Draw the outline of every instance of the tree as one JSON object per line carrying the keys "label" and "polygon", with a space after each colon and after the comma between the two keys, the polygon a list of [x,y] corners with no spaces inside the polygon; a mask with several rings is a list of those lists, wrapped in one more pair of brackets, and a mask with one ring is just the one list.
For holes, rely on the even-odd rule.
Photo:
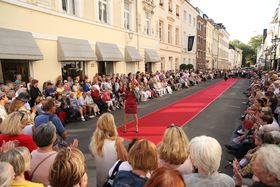
{"label": "tree", "polygon": [[179,70],[185,70],[189,67],[185,64],[181,64],[179,68],[181,69]]}
{"label": "tree", "polygon": [[230,41],[230,44],[242,50],[243,50],[242,59],[242,66],[249,66],[256,63],[257,47],[261,44],[262,40],[262,36],[260,35],[259,35],[251,38],[248,44],[245,44],[238,40],[236,40]]}
{"label": "tree", "polygon": [[187,67],[187,69],[190,69],[188,70],[193,69],[193,65],[192,64],[188,64]]}

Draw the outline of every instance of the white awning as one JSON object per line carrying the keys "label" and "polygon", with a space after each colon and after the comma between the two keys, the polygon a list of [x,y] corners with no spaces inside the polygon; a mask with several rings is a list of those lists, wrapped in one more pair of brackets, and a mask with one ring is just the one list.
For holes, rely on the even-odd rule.
{"label": "white awning", "polygon": [[10,59],[25,60],[29,60],[33,61],[38,60],[42,60],[43,56],[35,41],[35,40],[30,32],[26,32],[22,31],[0,28],[0,59]]}
{"label": "white awning", "polygon": [[139,53],[135,47],[131,46],[126,46],[125,49],[125,61],[128,62],[138,62],[142,60],[142,59]]}
{"label": "white awning", "polygon": [[121,52],[117,46],[116,44],[112,44],[108,43],[97,42],[96,45],[96,53],[98,61],[122,61],[124,60],[123,56]]}
{"label": "white awning", "polygon": [[97,60],[96,56],[87,40],[83,40],[70,38],[62,37],[58,37],[58,61],[93,61]]}
{"label": "white awning", "polygon": [[145,49],[145,62],[159,62],[161,60],[159,55],[156,50],[152,49]]}

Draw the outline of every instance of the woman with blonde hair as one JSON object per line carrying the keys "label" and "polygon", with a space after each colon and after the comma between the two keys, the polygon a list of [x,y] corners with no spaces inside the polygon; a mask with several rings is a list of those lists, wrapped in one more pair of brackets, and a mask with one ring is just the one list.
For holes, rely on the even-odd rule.
{"label": "woman with blonde hair", "polygon": [[15,177],[12,183],[11,187],[16,187],[20,186],[29,187],[43,187],[43,184],[38,183],[34,183],[26,180],[25,177],[24,173],[30,169],[30,160],[31,156],[30,153],[26,147],[16,147],[16,148],[9,151],[1,155],[0,160],[5,162],[9,162],[13,167],[15,173]]}
{"label": "woman with blonde hair", "polygon": [[147,140],[141,139],[136,142],[132,147],[129,152],[128,157],[128,161],[129,163],[132,167],[132,171],[119,171],[115,178],[113,183],[113,187],[128,186],[139,187],[143,187],[151,173],[158,168],[158,160],[157,149],[155,145],[151,142]]}
{"label": "woman with blonde hair", "polygon": [[109,113],[103,113],[97,121],[97,125],[90,142],[89,148],[96,164],[97,176],[97,185],[102,186],[106,180],[108,176],[108,171],[114,164],[118,160],[127,160],[127,152],[123,144],[123,139],[119,137],[117,131],[113,115]]}
{"label": "woman with blonde hair", "polygon": [[186,135],[181,127],[176,126],[172,123],[166,130],[164,134],[162,142],[159,145],[158,149],[158,153],[160,161],[160,166],[165,166],[173,168],[177,170],[183,174],[187,174],[192,173],[193,167],[189,157],[187,149],[188,147],[189,141]]}
{"label": "woman with blonde hair", "polygon": [[50,186],[53,187],[86,187],[88,182],[88,179],[86,171],[85,159],[83,154],[80,150],[76,148],[72,148],[68,147],[69,148],[62,149],[58,152],[53,164],[50,169],[49,174],[49,178]]}
{"label": "woman with blonde hair", "polygon": [[0,127],[0,132],[3,134],[0,134],[0,147],[3,141],[17,141],[19,146],[23,146],[27,147],[30,151],[37,149],[37,147],[33,140],[31,135],[23,134],[22,135],[22,130],[23,130],[25,126],[29,124],[30,117],[26,112],[20,111],[22,112],[14,112],[8,115],[3,122]]}

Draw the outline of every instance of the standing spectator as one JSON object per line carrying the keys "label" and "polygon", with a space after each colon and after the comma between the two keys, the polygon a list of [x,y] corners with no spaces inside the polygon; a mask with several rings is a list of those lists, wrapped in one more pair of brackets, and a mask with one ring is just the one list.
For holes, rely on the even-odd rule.
{"label": "standing spectator", "polygon": [[113,187],[125,186],[142,187],[143,187],[146,181],[148,180],[147,175],[153,172],[158,166],[158,157],[156,149],[156,147],[152,142],[142,139],[143,140],[138,140],[132,147],[129,152],[128,159],[129,164],[132,166],[132,171],[119,171],[113,182]]}
{"label": "standing spectator", "polygon": [[0,126],[1,124],[7,116],[7,112],[5,108],[5,106],[8,102],[8,99],[6,94],[0,91]]}
{"label": "standing spectator", "polygon": [[102,187],[107,178],[109,169],[112,167],[117,160],[127,160],[127,153],[125,148],[123,144],[123,139],[119,138],[118,135],[113,115],[109,113],[106,113],[101,115],[97,122],[97,126],[94,132],[90,143],[89,148],[94,159],[96,164],[97,178],[97,185]]}
{"label": "standing spectator", "polygon": [[31,166],[29,172],[30,180],[33,182],[39,182],[44,184],[44,186],[48,186],[49,184],[48,178],[49,174],[49,170],[53,163],[57,154],[57,152],[53,150],[53,146],[56,140],[56,129],[54,125],[50,122],[46,124],[40,125],[40,126],[36,128],[34,133],[33,135],[33,139],[38,147],[38,149],[31,152]]}
{"label": "standing spectator", "polygon": [[186,175],[184,175],[184,179],[187,186],[190,187],[234,187],[235,185],[233,179],[227,175],[222,173],[218,173],[218,171],[220,164],[222,154],[222,150],[220,145],[218,141],[212,137],[204,136],[200,136],[192,139],[189,145],[189,149],[190,158],[194,167],[198,168],[198,173],[194,173]]}
{"label": "standing spectator", "polygon": [[164,134],[163,139],[158,148],[158,152],[160,160],[160,165],[173,168],[177,170],[183,174],[188,174],[192,173],[193,169],[193,167],[187,151],[189,141],[186,135],[181,127],[176,126],[173,124],[167,128]]}
{"label": "standing spectator", "polygon": [[29,91],[31,99],[30,100],[30,106],[33,107],[38,96],[41,96],[42,94],[38,87],[38,80],[34,79],[31,81],[30,89]]}
{"label": "standing spectator", "polygon": [[130,82],[127,87],[125,97],[125,116],[124,127],[123,132],[126,132],[126,126],[128,119],[129,115],[132,114],[134,118],[134,121],[136,129],[136,133],[138,133],[138,120],[137,109],[136,96],[134,86],[134,84]]}
{"label": "standing spectator", "polygon": [[53,187],[87,187],[88,181],[88,177],[86,171],[85,158],[83,154],[80,150],[76,148],[71,148],[69,147],[65,149],[61,149],[58,153],[50,170],[49,174],[49,178],[50,186]]}
{"label": "standing spectator", "polygon": [[16,89],[18,89],[20,84],[21,84],[22,80],[22,75],[21,74],[17,74],[16,77],[16,79],[14,83],[15,83]]}
{"label": "standing spectator", "polygon": [[0,159],[2,161],[9,162],[13,167],[15,173],[15,177],[12,183],[11,187],[25,187],[23,186],[30,187],[43,187],[43,184],[30,182],[31,181],[26,180],[25,177],[24,173],[30,169],[30,160],[31,156],[30,153],[26,147],[16,147],[16,148],[9,151],[3,154]]}
{"label": "standing spectator", "polygon": [[186,187],[186,186],[183,179],[182,174],[178,171],[171,168],[165,167],[160,167],[153,172],[151,177],[145,185],[145,187]]}

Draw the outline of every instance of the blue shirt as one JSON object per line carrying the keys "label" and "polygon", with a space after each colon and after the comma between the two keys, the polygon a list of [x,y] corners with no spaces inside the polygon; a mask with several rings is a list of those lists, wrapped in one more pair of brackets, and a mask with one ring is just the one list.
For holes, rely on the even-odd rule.
{"label": "blue shirt", "polygon": [[57,133],[60,135],[62,135],[63,134],[65,130],[63,125],[61,121],[57,116],[58,115],[48,113],[44,113],[36,117],[34,121],[35,123],[35,128],[36,128],[40,125],[44,123],[48,123],[50,121],[55,125]]}

